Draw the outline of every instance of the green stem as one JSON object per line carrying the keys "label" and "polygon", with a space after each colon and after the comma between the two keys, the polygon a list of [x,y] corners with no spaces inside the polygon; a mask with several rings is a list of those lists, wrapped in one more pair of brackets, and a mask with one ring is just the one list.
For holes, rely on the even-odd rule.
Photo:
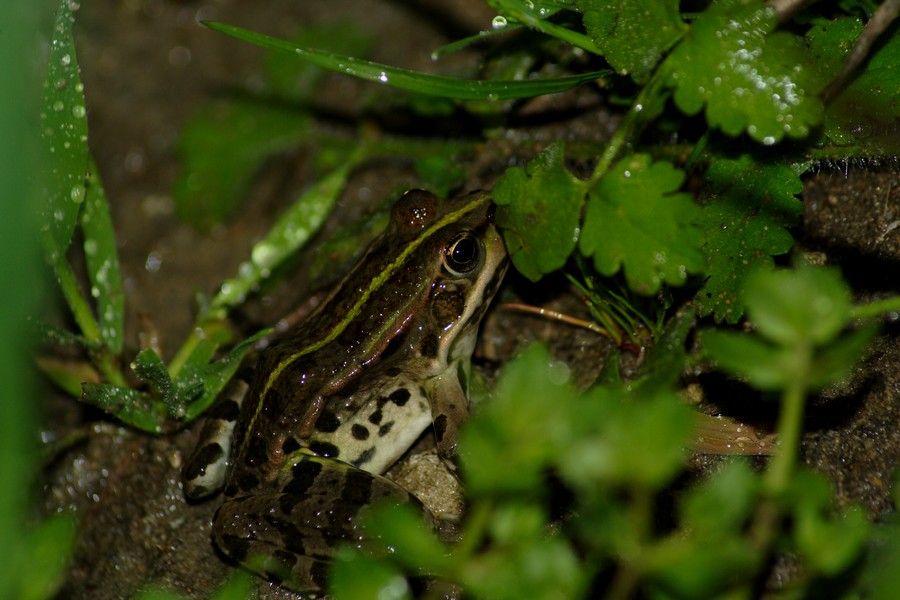
{"label": "green stem", "polygon": [[571,45],[596,55],[602,55],[603,53],[588,36],[571,30],[541,18],[519,8],[520,3],[503,0],[495,3],[495,7],[506,17],[527,27],[538,30],[564,41]]}
{"label": "green stem", "polygon": [[61,291],[84,337],[90,345],[94,361],[99,371],[109,383],[123,387],[127,387],[127,383],[114,357],[104,343],[99,326],[83,293],[72,268],[66,259],[61,257],[54,262],[53,267],[56,274]]}
{"label": "green stem", "polygon": [[850,319],[869,319],[881,316],[884,313],[900,311],[900,296],[897,296],[875,301],[869,303],[853,306],[850,311]]}
{"label": "green stem", "polygon": [[61,256],[53,265],[61,290],[70,309],[84,337],[92,343],[99,347],[103,343],[99,327],[84,296],[73,271],[67,260]]}
{"label": "green stem", "polygon": [[659,96],[664,78],[658,69],[652,79],[644,86],[632,105],[619,124],[599,160],[588,182],[588,190],[592,189],[609,169],[615,160],[629,143],[642,120],[653,117],[659,112],[653,108],[653,104],[660,101]]}
{"label": "green stem", "polygon": [[633,596],[640,582],[642,570],[641,566],[642,556],[651,536],[654,508],[653,491],[642,487],[632,490],[630,506],[630,514],[634,532],[636,546],[625,556],[621,556],[621,563],[606,593],[606,599],[611,600],[625,600]]}
{"label": "green stem", "polygon": [[812,360],[812,350],[808,348],[803,348],[797,350],[804,353],[803,368],[794,380],[782,393],[781,408],[777,430],[779,442],[779,447],[766,472],[764,480],[765,491],[771,497],[777,498],[784,494],[788,487],[798,458],[803,419],[807,376]]}

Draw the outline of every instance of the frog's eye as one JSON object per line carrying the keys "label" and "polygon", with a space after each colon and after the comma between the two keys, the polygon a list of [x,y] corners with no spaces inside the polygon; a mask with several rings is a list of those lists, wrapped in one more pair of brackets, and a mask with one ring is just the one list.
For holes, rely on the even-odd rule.
{"label": "frog's eye", "polygon": [[443,263],[444,268],[452,275],[457,276],[461,276],[469,273],[479,267],[482,261],[483,249],[480,241],[471,232],[464,232],[455,237],[448,246],[444,254]]}

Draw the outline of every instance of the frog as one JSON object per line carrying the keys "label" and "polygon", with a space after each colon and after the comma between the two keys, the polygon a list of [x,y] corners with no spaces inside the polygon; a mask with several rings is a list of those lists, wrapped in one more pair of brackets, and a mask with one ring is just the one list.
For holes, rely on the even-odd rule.
{"label": "frog", "polygon": [[478,329],[508,267],[508,255],[494,219],[490,192],[480,191],[447,200],[424,190],[409,190],[394,204],[387,228],[373,241],[357,263],[306,319],[261,353],[247,390],[224,398],[213,407],[195,451],[184,467],[183,479],[186,496],[196,502],[222,491],[223,500],[212,521],[212,541],[226,556],[271,581],[314,597],[326,589],[328,566],[339,545],[371,546],[359,523],[361,514],[380,501],[417,505],[430,526],[435,520],[413,495],[383,475],[430,427],[438,455],[454,473],[459,428],[469,415],[468,381]]}

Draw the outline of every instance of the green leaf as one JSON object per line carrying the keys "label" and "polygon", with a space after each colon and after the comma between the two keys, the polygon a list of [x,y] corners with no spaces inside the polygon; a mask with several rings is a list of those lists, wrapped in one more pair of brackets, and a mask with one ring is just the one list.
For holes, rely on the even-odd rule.
{"label": "green leaf", "polygon": [[633,291],[648,295],[657,291],[662,283],[679,286],[685,282],[689,273],[699,272],[703,265],[703,257],[699,250],[701,243],[695,223],[699,211],[688,193],[676,193],[684,179],[684,174],[667,162],[651,162],[649,155],[637,154],[623,159],[610,170],[590,193],[579,248],[582,253],[593,258],[597,270],[607,276],[614,275],[622,266],[629,286]]}
{"label": "green leaf", "polygon": [[629,74],[636,83],[646,82],[661,57],[678,39],[687,28],[680,19],[678,0],[632,0],[628,2],[617,2],[609,0],[576,0],[575,4],[584,15],[583,20],[585,29],[606,60],[622,75]]}
{"label": "green leaf", "polygon": [[44,187],[45,204],[42,211],[42,229],[49,234],[45,241],[49,245],[47,258],[52,264],[63,256],[69,245],[84,197],[85,175],[88,168],[87,122],[83,90],[72,34],[74,3],[62,1],[58,5],[49,58],[49,65],[41,102],[41,123],[44,172],[40,180]]}
{"label": "green leaf", "polygon": [[707,122],[733,136],[746,132],[753,139],[768,145],[778,142],[786,135],[797,138],[804,137],[820,122],[823,110],[822,104],[816,95],[823,84],[818,73],[809,66],[801,38],[786,32],[773,32],[777,24],[774,10],[765,7],[761,0],[723,0],[714,3],[694,21],[688,34],[674,49],[661,68],[666,73],[669,84],[675,88],[674,100],[679,109],[690,115],[697,114],[705,105]]}
{"label": "green leaf", "polygon": [[796,516],[795,536],[797,545],[804,558],[818,571],[828,576],[837,575],[849,567],[860,556],[871,528],[864,510],[857,506],[851,507],[842,515],[832,518],[816,510],[800,506]]}
{"label": "green leaf", "polygon": [[309,115],[298,110],[250,100],[220,102],[206,106],[189,121],[181,136],[179,147],[183,165],[172,190],[179,218],[198,227],[209,227],[222,221],[233,213],[241,200],[246,197],[254,176],[264,158],[273,153],[295,145],[310,132]]}
{"label": "green leaf", "polygon": [[773,267],[772,256],[786,253],[793,246],[793,239],[786,228],[797,224],[802,216],[803,205],[795,196],[802,191],[802,182],[792,170],[780,165],[757,163],[747,154],[735,160],[719,159],[710,166],[705,175],[711,197],[702,206],[699,223],[705,234],[706,272],[709,276],[695,298],[701,316],[713,314],[716,320],[736,323],[745,312],[741,294],[747,275],[755,269]]}
{"label": "green leaf", "polygon": [[557,459],[561,478],[585,493],[597,493],[590,491],[616,486],[646,490],[655,490],[666,484],[683,468],[686,457],[684,450],[695,428],[695,415],[676,394],[670,391],[661,392],[645,391],[638,387],[631,395],[623,389],[593,388],[580,399],[581,405],[576,417],[569,416],[582,430],[575,436]]}
{"label": "green leaf", "polygon": [[372,509],[364,515],[363,522],[368,535],[391,548],[392,558],[410,570],[423,570],[433,573],[438,573],[446,570],[448,563],[448,550],[426,526],[420,510],[408,504],[402,505],[383,504]]}
{"label": "green leaf", "polygon": [[254,246],[251,252],[251,260],[240,265],[237,275],[223,283],[219,291],[210,303],[210,313],[239,304],[254,289],[264,280],[289,256],[305,244],[318,230],[332,209],[345,185],[349,175],[363,154],[357,153],[343,161],[341,165],[321,179],[292,204],[279,218],[263,239]]}
{"label": "green leaf", "polygon": [[682,526],[700,538],[720,534],[739,534],[756,506],[760,485],[759,479],[745,460],[731,460],[718,471],[689,490],[681,503]]}
{"label": "green leaf", "polygon": [[558,93],[599,78],[604,72],[593,72],[567,77],[519,81],[463,80],[417,72],[314,49],[301,47],[287,41],[252,32],[236,26],[208,21],[204,23],[207,27],[264,48],[293,54],[302,59],[327,69],[376,83],[386,84],[399,89],[461,100],[500,100],[524,98],[547,94]]}
{"label": "green leaf", "polygon": [[59,590],[66,578],[69,558],[74,547],[75,537],[77,529],[74,516],[70,514],[58,514],[52,516],[39,524],[30,531],[25,546],[16,550],[24,555],[22,565],[26,571],[22,573],[21,588],[16,596],[21,600],[43,600],[56,597]]}
{"label": "green leaf", "polygon": [[117,254],[115,233],[110,215],[108,201],[94,161],[90,158],[84,206],[81,216],[80,223],[84,238],[83,244],[88,273],[91,283],[91,296],[95,298],[100,336],[107,347],[113,354],[118,355],[122,350],[124,330],[124,293]]}
{"label": "green leaf", "polygon": [[869,343],[878,330],[878,325],[874,323],[840,336],[815,354],[811,370],[811,377],[810,386],[815,389],[821,389],[833,383],[843,380],[865,351]]}
{"label": "green leaf", "polygon": [[713,359],[722,370],[745,379],[751,384],[761,390],[779,390],[796,380],[798,373],[803,373],[803,365],[794,351],[769,344],[762,340],[747,334],[725,331],[707,330],[702,333],[701,341],[705,354]]}
{"label": "green leaf", "polygon": [[497,208],[496,221],[503,230],[507,249],[516,268],[532,281],[536,281],[546,274],[562,267],[575,247],[578,225],[584,199],[585,184],[573,176],[564,166],[564,146],[561,142],[550,145],[523,169],[519,167],[510,168],[493,186],[492,196]]}
{"label": "green leaf", "polygon": [[[281,52],[271,52],[266,55],[264,66],[264,77],[266,90],[295,103],[315,103],[327,71],[309,62],[297,61],[295,57]],[[370,35],[360,29],[358,25],[350,21],[341,21],[332,23],[305,24],[289,41],[301,47],[313,47],[328,51],[340,51],[357,56],[369,54],[374,43]]]}
{"label": "green leaf", "polygon": [[[847,85],[827,107],[824,120],[824,134],[834,142],[841,145],[860,144],[871,154],[890,155],[900,151],[898,147],[895,124],[900,115],[900,99],[896,92],[900,87],[900,39],[894,26],[884,37],[883,43],[877,43],[863,68]],[[830,80],[838,75],[844,66],[844,61],[852,50],[863,27],[862,22],[856,18],[838,19],[814,26],[806,35],[812,53],[826,74],[825,81]]]}
{"label": "green leaf", "polygon": [[163,402],[155,401],[148,395],[134,389],[106,384],[84,383],[82,387],[81,401],[98,407],[117,418],[126,424],[141,430],[153,433],[162,433],[167,411],[167,407]]}
{"label": "green leaf", "polygon": [[358,550],[349,546],[343,546],[337,551],[329,572],[329,596],[337,600],[407,600],[413,597],[407,581],[399,571],[385,561],[369,556]]}
{"label": "green leaf", "polygon": [[184,414],[184,420],[189,421],[195,418],[211,405],[220,392],[231,379],[247,353],[259,339],[271,333],[273,329],[265,329],[244,340],[229,351],[225,356],[214,362],[208,363],[209,358],[202,360],[199,355],[195,362],[189,359],[185,364],[176,379],[176,383],[183,387],[190,387],[192,382],[202,382],[202,394],[197,398],[189,403]]}
{"label": "green leaf", "polygon": [[825,268],[803,267],[795,270],[759,271],[752,273],[748,278],[744,294],[749,317],[762,336],[776,343],[787,346],[811,344],[822,345],[833,340],[848,322],[850,309],[850,292],[836,268]]}
{"label": "green leaf", "polygon": [[548,351],[539,345],[528,348],[520,357],[505,366],[493,400],[485,405],[484,410],[468,422],[460,432],[459,451],[460,461],[468,492],[475,496],[483,494],[515,494],[519,499],[542,491],[540,484],[545,477],[547,466],[559,453],[559,446],[569,438],[570,430],[565,421],[566,415],[577,395],[567,382],[567,371],[560,372],[561,366],[551,367]]}

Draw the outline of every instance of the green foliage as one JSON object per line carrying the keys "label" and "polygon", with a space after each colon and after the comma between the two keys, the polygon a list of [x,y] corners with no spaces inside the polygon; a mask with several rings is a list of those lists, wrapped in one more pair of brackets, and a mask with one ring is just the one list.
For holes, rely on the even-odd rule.
{"label": "green foliage", "polygon": [[683,285],[689,273],[697,273],[702,269],[703,257],[699,251],[700,237],[694,225],[698,212],[689,194],[677,193],[684,181],[684,174],[667,162],[653,162],[649,156],[640,154],[626,157],[606,173],[591,192],[579,245],[581,253],[593,257],[598,271],[605,276],[613,275],[622,267],[631,289],[643,294],[653,294],[664,281],[672,285]]}
{"label": "green foliage", "polygon": [[505,241],[513,263],[520,272],[535,281],[545,274],[561,268],[574,248],[585,189],[584,184],[568,172],[564,165],[564,148],[562,143],[551,145],[524,169],[517,167],[510,168],[496,183],[493,190],[494,201],[498,205],[497,222],[505,231]]}
{"label": "green foliage", "polygon": [[[344,548],[334,563],[332,590],[337,598],[409,598],[408,577],[426,575],[475,597],[751,597],[769,577],[774,552],[795,555],[803,570],[797,594],[861,571],[859,588],[890,598],[900,594],[897,522],[877,531],[856,506],[840,512],[825,481],[799,468],[797,455],[806,395],[846,376],[875,331],[868,325],[850,329],[851,321],[898,309],[897,297],[858,307],[837,271],[817,269],[773,270],[773,257],[788,253],[801,212],[799,167],[811,157],[873,156],[897,147],[879,132],[897,120],[898,36],[877,43],[867,64],[827,109],[817,95],[839,71],[862,29],[855,4],[779,26],[775,12],[758,0],[721,0],[690,16],[670,0],[636,2],[493,0],[503,35],[541,35],[545,41],[486,59],[485,80],[417,73],[332,52],[367,54],[368,38],[342,27],[306,28],[288,42],[215,22],[207,26],[268,49],[263,93],[218,101],[191,121],[181,141],[184,168],[175,190],[180,216],[205,228],[231,216],[266,156],[298,145],[318,149],[316,181],[284,214],[237,272],[201,309],[195,328],[169,363],[148,348],[131,357],[123,354],[123,294],[107,200],[88,150],[83,94],[71,34],[71,3],[61,1],[41,107],[45,169],[41,228],[45,254],[80,330],[55,337],[84,347],[91,360],[52,368],[58,381],[102,380],[84,387],[84,398],[135,428],[160,433],[196,417],[214,400],[260,333],[221,353],[232,341],[225,317],[316,233],[358,165],[371,158],[402,158],[417,167],[421,180],[440,193],[452,194],[461,179],[459,152],[477,149],[482,140],[395,139],[386,134],[337,136],[315,124],[316,90],[325,68],[418,94],[403,105],[422,117],[466,112],[485,128],[503,126],[516,101],[596,82],[615,87],[616,100],[630,105],[607,143],[576,140],[580,159],[595,164],[590,177],[575,176],[563,143],[550,143],[529,163],[507,169],[493,188],[497,216],[515,267],[533,281],[573,263],[584,270],[581,289],[611,305],[594,311],[631,333],[645,323],[658,342],[633,382],[610,376],[588,391],[577,392],[546,351],[533,347],[505,368],[494,397],[461,431],[460,462],[469,504],[459,545],[439,542],[407,506],[373,510],[368,526],[387,551],[371,555]],[[697,420],[676,393],[696,315],[687,309],[662,330],[664,310],[635,317],[633,294],[666,296],[676,286],[686,287],[700,315],[736,324],[746,312],[752,333],[706,329],[700,339],[703,351],[720,369],[780,398],[779,451],[761,474],[735,460],[704,481],[687,483],[686,452]],[[36,598],[51,595],[71,540],[70,522],[49,521],[19,546],[34,571],[22,571]],[[66,254],[80,226],[90,291],[84,295]],[[117,364],[129,363],[143,386],[131,389]],[[659,142],[662,126],[679,128],[679,144]],[[595,292],[612,275],[624,280],[622,291]],[[15,463],[3,475],[23,490],[22,469]],[[220,598],[243,597],[246,582],[223,589]],[[867,554],[866,544],[884,534],[884,552]],[[2,531],[5,540],[25,537],[15,528]],[[615,71],[585,70],[603,60]],[[339,49],[329,46],[340,37],[353,42]],[[659,506],[676,507],[660,521]]]}
{"label": "green foliage", "polygon": [[[476,598],[752,597],[770,576],[770,556],[776,549],[796,557],[804,574],[791,591],[802,596],[836,577],[852,577],[861,564],[865,581],[888,581],[878,566],[895,558],[890,552],[870,561],[865,548],[874,531],[862,508],[835,509],[831,487],[822,476],[798,467],[797,450],[802,422],[794,408],[794,389],[799,388],[799,403],[822,382],[815,366],[789,380],[763,381],[763,388],[782,392],[781,448],[762,474],[740,459],[726,463],[712,476],[686,485],[686,447],[697,419],[670,388],[688,359],[683,348],[694,318],[689,313],[671,324],[640,379],[629,385],[613,382],[578,393],[566,378],[569,371],[536,345],[504,367],[493,397],[461,431],[460,459],[469,505],[459,544],[444,546],[433,537],[410,507],[382,507],[366,518],[367,533],[390,551],[368,554],[345,547],[333,571],[331,592],[338,598],[411,597],[404,576],[424,574]],[[794,272],[762,270],[748,279],[747,311],[762,338],[783,348],[779,359],[801,365],[812,349],[847,343],[840,333],[851,321],[846,287],[834,270],[803,267]],[[745,374],[756,358],[744,349],[710,344],[721,332],[702,338],[705,349],[724,367]],[[670,521],[658,522],[656,509],[674,496],[676,510]],[[847,351],[831,367],[850,368],[858,355]],[[681,479],[677,493],[670,486]]]}
{"label": "green foliage", "polygon": [[730,135],[746,132],[753,139],[767,145],[775,144],[785,136],[803,138],[821,119],[823,103],[814,95],[821,80],[817,71],[809,65],[801,39],[789,33],[775,31],[776,17],[773,10],[765,8],[760,0],[727,0],[713,4],[694,21],[683,42],[674,49],[662,69],[669,82],[675,88],[674,101],[686,114],[697,114],[705,105],[707,122]]}
{"label": "green foliage", "polygon": [[802,214],[802,205],[796,197],[802,190],[802,183],[794,171],[785,166],[757,162],[750,155],[743,155],[736,160],[724,158],[715,161],[705,173],[709,198],[703,205],[698,224],[704,231],[707,280],[697,293],[696,302],[701,315],[713,314],[717,320],[736,323],[743,314],[743,305],[740,297],[746,277],[752,270],[773,265],[772,257],[788,252],[793,244],[793,238],[786,228],[797,224]]}
{"label": "green foliage", "polygon": [[645,83],[663,54],[670,48],[687,29],[680,17],[677,1],[641,0],[624,3],[605,0],[578,0],[574,3],[582,13],[584,26],[600,52],[619,74],[630,75],[636,83]]}

